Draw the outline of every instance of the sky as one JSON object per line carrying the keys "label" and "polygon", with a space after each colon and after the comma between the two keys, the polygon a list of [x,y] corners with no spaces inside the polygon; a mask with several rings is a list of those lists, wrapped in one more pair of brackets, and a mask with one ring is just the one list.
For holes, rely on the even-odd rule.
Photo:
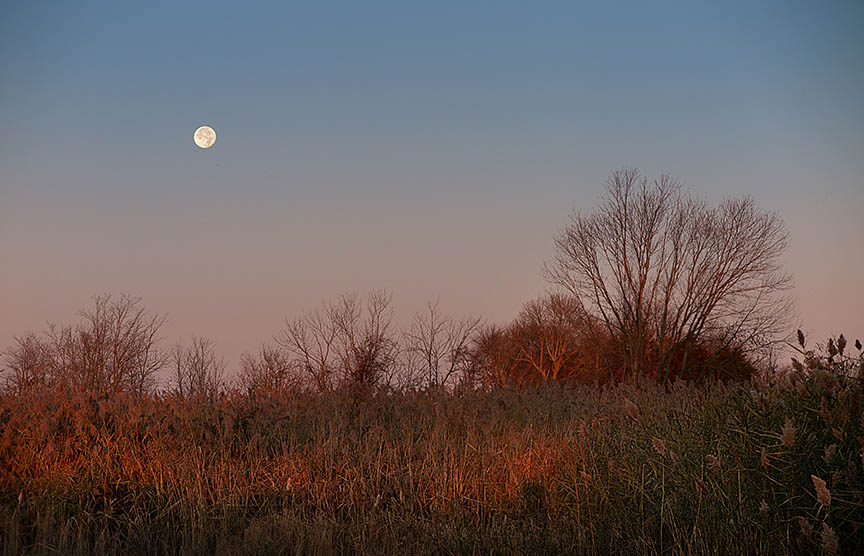
{"label": "sky", "polygon": [[[815,339],[842,332],[864,339],[864,38],[864,2],[668,2],[403,2],[34,2],[6,0],[0,8],[0,346],[10,345],[14,335],[44,329],[47,322],[71,322],[96,293],[139,295],[150,310],[169,315],[162,333],[167,343],[197,335],[211,338],[230,363],[274,336],[284,320],[344,292],[389,288],[401,319],[435,297],[452,314],[480,314],[503,323],[546,287],[539,272],[571,210],[591,211],[611,170],[634,166],[649,176],[670,172],[710,201],[749,194],[765,209],[779,212],[789,229],[788,270],[794,275],[799,324]],[[218,140],[208,151],[194,147],[192,133],[202,123],[216,128]]]}

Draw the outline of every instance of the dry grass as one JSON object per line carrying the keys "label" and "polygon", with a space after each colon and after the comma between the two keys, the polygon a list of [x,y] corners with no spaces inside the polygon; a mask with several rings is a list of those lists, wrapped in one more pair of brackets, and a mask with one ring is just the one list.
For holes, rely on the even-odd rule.
{"label": "dry grass", "polygon": [[[442,391],[369,395],[340,392],[275,400],[231,395],[212,402],[186,402],[164,398],[91,400],[60,395],[0,398],[0,531],[4,554],[99,554],[388,553],[785,554],[837,550],[842,553],[864,545],[864,511],[862,389],[859,380],[799,372],[772,385],[673,387],[669,393],[650,383],[605,389],[475,392],[457,396]],[[794,420],[794,440],[787,419]]]}

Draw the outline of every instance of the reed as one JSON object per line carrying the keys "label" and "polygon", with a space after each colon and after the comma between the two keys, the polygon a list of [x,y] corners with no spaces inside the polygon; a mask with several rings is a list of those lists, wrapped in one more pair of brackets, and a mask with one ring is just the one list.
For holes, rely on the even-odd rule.
{"label": "reed", "polygon": [[195,401],[162,396],[119,395],[101,399],[57,393],[0,397],[0,536],[4,554],[193,554],[440,553],[729,554],[848,553],[864,545],[864,442],[861,381],[856,378],[795,371],[774,380],[735,385],[715,384],[659,386],[650,382],[614,386],[450,393],[444,390],[379,393],[343,391],[278,397],[254,397],[236,393]]}

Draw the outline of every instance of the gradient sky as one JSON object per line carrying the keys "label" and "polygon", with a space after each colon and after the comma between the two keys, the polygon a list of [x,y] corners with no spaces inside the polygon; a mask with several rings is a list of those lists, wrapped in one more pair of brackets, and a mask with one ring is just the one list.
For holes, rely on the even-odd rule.
{"label": "gradient sky", "polygon": [[[750,193],[764,208],[780,211],[791,233],[787,264],[794,276],[801,324],[817,337],[836,332],[864,336],[864,2],[464,2],[213,2],[37,2],[6,0],[0,8],[0,347],[10,344],[13,334],[42,329],[46,322],[70,322],[94,293],[123,292],[141,296],[151,310],[169,314],[165,340],[208,335],[230,362],[275,334],[283,318],[346,290],[391,289],[398,313],[405,317],[435,295],[453,313],[480,313],[501,322],[544,288],[538,269],[571,209],[591,210],[611,169],[633,165],[649,175],[668,171],[711,200]],[[192,132],[205,122],[217,130],[218,142],[206,152],[193,146]]]}

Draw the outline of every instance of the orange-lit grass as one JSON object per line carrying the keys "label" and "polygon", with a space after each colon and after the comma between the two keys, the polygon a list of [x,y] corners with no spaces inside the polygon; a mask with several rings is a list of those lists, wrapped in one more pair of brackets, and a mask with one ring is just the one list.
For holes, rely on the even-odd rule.
{"label": "orange-lit grass", "polygon": [[[801,534],[800,516],[820,531],[823,523],[837,532],[841,549],[861,542],[862,502],[860,383],[831,387],[813,376],[796,385],[675,387],[668,393],[650,383],[610,389],[473,392],[458,396],[442,392],[366,395],[341,392],[273,400],[232,395],[213,401],[185,401],[163,398],[95,400],[57,395],[2,399],[0,447],[0,529],[5,553],[156,553],[503,552],[784,553],[817,549],[820,539]],[[810,475],[828,478],[832,499],[830,509],[819,505]],[[797,443],[786,447],[781,440],[783,424],[789,415],[796,417]],[[826,446],[838,444],[832,463],[822,461]]]}

